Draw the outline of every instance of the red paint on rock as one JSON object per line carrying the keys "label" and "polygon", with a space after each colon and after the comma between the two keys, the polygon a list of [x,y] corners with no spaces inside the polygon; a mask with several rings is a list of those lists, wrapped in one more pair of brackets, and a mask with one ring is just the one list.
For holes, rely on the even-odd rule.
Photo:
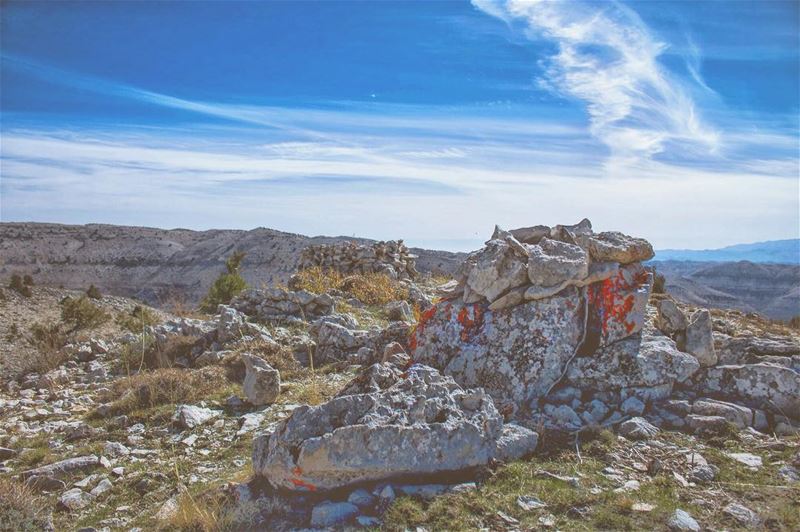
{"label": "red paint on rock", "polygon": [[458,314],[457,320],[462,327],[460,335],[462,341],[467,342],[479,332],[483,324],[483,310],[480,304],[477,303],[472,305],[465,305]]}
{"label": "red paint on rock", "polygon": [[628,334],[632,333],[636,326],[635,320],[629,321],[629,317],[635,302],[634,294],[622,295],[635,289],[647,280],[647,273],[637,275],[633,283],[626,282],[622,270],[615,276],[601,282],[593,283],[589,288],[589,297],[592,304],[599,316],[599,322],[603,335],[608,335],[609,322],[614,321],[620,323],[625,329]]}

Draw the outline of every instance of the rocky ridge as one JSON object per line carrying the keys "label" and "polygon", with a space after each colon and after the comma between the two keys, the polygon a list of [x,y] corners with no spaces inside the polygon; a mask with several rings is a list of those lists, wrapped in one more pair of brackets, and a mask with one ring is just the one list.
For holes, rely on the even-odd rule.
{"label": "rocky ridge", "polygon": [[[689,529],[719,522],[751,526],[792,523],[770,508],[796,493],[800,379],[800,345],[796,334],[754,326],[740,314],[711,312],[650,294],[651,276],[640,263],[653,253],[646,241],[617,233],[594,233],[587,219],[577,225],[496,230],[484,248],[467,257],[456,281],[439,287],[406,280],[409,299],[371,308],[338,291],[318,295],[293,288],[268,288],[246,292],[211,316],[166,316],[140,330],[79,339],[63,348],[68,360],[50,371],[28,374],[7,383],[0,402],[0,451],[4,477],[22,482],[52,504],[54,522],[62,527],[80,523],[112,528],[174,527],[187,508],[200,514],[194,487],[234,477],[251,459],[254,476],[208,491],[233,523],[270,529],[425,526],[403,509],[421,503],[431,524],[440,505],[472,507],[471,523],[498,529],[563,526],[588,518],[599,528],[655,525]],[[755,507],[756,491],[726,491],[730,476],[747,479],[772,494],[769,504]],[[602,500],[624,500],[628,526],[602,518]],[[673,489],[687,495],[663,505],[657,497]],[[562,512],[552,494],[582,502]],[[593,434],[606,434],[601,452],[588,443]],[[527,471],[517,482],[501,483],[517,467]],[[510,505],[495,498],[501,492],[512,496]],[[174,385],[175,395],[153,394]],[[121,363],[134,355],[140,368]],[[725,502],[719,510],[707,505],[716,499]],[[412,304],[422,313],[416,324]],[[35,444],[45,438],[47,453]]]}

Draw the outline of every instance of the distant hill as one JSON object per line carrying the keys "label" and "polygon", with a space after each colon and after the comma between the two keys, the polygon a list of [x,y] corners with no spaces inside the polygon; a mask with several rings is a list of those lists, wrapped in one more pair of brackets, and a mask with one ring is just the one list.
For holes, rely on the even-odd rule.
{"label": "distant hill", "polygon": [[[217,275],[224,270],[224,261],[235,249],[247,252],[242,267],[242,274],[250,285],[286,283],[292,273],[296,271],[301,251],[308,245],[347,241],[366,242],[365,239],[342,237],[311,237],[268,229],[195,231],[183,229],[162,229],[98,224],[76,225],[0,222],[0,279],[5,279],[13,273],[32,274],[38,283],[74,289],[84,289],[93,283],[106,293],[132,297],[157,305],[176,299],[195,304],[202,298]],[[417,267],[421,272],[452,273],[463,260],[464,254],[411,248],[418,256]]]}
{"label": "distant hill", "polygon": [[747,312],[756,312],[772,318],[786,320],[800,314],[800,264],[770,264],[745,261],[731,262],[659,261],[651,261],[650,264],[666,277],[666,290],[677,299],[697,306],[738,309]]}
{"label": "distant hill", "polygon": [[657,250],[655,259],[661,261],[669,261],[728,262],[747,261],[755,263],[800,264],[800,239],[788,239],[744,244],[738,244],[718,249],[692,250],[671,249]]}

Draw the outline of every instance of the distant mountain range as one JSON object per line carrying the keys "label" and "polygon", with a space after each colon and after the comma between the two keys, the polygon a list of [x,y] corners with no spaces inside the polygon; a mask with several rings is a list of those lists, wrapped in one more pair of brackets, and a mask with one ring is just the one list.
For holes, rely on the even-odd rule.
{"label": "distant mountain range", "polygon": [[[243,276],[251,286],[286,282],[297,267],[302,249],[311,244],[367,240],[342,237],[310,237],[267,229],[193,231],[182,229],[173,230],[93,224],[78,226],[36,223],[0,223],[0,281],[4,281],[13,273],[32,274],[37,283],[80,289],[95,283],[103,292],[134,297],[154,304],[165,303],[175,299],[196,303],[206,292],[213,279],[224,269],[224,260],[235,250],[245,251],[247,255],[242,265]],[[799,240],[787,240],[704,251],[660,251],[650,264],[666,276],[668,291],[680,300],[700,306],[739,309],[785,320],[800,314],[800,264],[797,258]],[[457,271],[467,254],[413,248],[419,271],[452,274]],[[680,260],[660,260],[679,252]]]}
{"label": "distant mountain range", "polygon": [[739,244],[717,249],[695,250],[671,249],[657,250],[655,260],[660,261],[671,261],[726,262],[748,261],[756,263],[800,264],[800,239],[788,239],[744,244]]}

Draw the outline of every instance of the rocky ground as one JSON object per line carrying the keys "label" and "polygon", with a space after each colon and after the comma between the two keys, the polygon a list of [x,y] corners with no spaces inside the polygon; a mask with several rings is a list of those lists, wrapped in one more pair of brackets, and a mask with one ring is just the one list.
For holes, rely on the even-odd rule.
{"label": "rocky ground", "polygon": [[[778,323],[735,311],[704,311],[650,293],[650,281],[637,264],[647,256],[649,243],[596,233],[581,225],[495,233],[490,245],[468,259],[459,277],[442,288],[440,280],[392,281],[390,276],[302,274],[285,287],[250,289],[212,315],[166,313],[121,297],[81,298],[81,292],[34,286],[30,298],[4,287],[0,303],[3,386],[0,398],[0,529],[131,529],[256,530],[383,528],[388,530],[665,529],[683,530],[800,529],[800,437],[797,432],[800,392],[800,334]],[[79,320],[64,308],[80,308]]]}

